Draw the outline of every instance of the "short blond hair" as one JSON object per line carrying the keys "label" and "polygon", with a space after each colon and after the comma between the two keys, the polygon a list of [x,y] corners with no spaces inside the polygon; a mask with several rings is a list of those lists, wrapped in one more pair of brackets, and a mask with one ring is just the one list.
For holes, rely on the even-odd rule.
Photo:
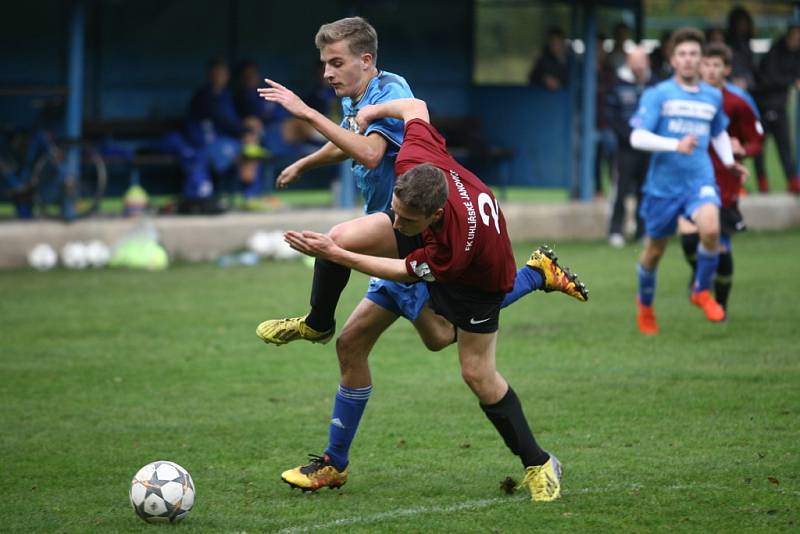
{"label": "short blond hair", "polygon": [[350,51],[357,56],[366,53],[372,54],[373,61],[377,60],[378,39],[376,30],[362,17],[349,17],[325,24],[320,27],[315,37],[315,46],[321,50],[324,46],[344,40],[348,41]]}

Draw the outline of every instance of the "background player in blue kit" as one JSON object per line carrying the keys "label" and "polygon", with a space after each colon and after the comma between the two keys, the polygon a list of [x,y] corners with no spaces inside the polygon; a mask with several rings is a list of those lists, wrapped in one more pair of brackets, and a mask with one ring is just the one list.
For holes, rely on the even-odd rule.
{"label": "background player in blue kit", "polygon": [[673,32],[670,61],[675,73],[673,77],[648,90],[643,94],[638,111],[631,120],[631,145],[635,148],[654,152],[651,158],[640,211],[646,227],[645,247],[639,259],[638,326],[642,333],[652,335],[658,332],[653,307],[657,267],[671,236],[675,233],[680,215],[696,223],[700,237],[697,253],[697,270],[690,297],[691,302],[702,309],[708,320],[722,321],[726,315],[709,290],[719,261],[719,211],[720,199],[708,148],[710,142],[725,166],[746,176],[746,169],[734,160],[730,139],[726,131],[728,120],[722,109],[721,91],[699,80],[699,71],[704,41],[703,32],[694,28],[684,28]]}

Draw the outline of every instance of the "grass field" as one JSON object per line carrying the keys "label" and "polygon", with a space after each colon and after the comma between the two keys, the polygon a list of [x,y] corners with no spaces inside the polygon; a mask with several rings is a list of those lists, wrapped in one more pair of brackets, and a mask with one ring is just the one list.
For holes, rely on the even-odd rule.
{"label": "grass field", "polygon": [[[178,528],[182,532],[443,532],[626,532],[679,531],[694,532],[797,531],[800,526],[800,362],[797,345],[800,232],[746,234],[735,238],[736,272],[729,320],[724,324],[708,324],[686,300],[687,268],[674,244],[662,265],[656,302],[662,333],[655,338],[640,337],[634,325],[636,246],[617,251],[601,243],[555,243],[558,254],[589,284],[592,299],[584,305],[557,294],[533,294],[503,312],[498,351],[499,368],[519,393],[540,443],[557,454],[565,466],[562,500],[546,504],[528,502],[524,493],[506,497],[498,487],[505,476],[521,477],[521,467],[503,444],[460,379],[455,349],[426,353],[409,324],[399,321],[378,344],[372,358],[375,388],[351,453],[351,479],[342,490],[303,494],[280,483],[278,473],[323,450],[338,373],[333,347],[297,343],[281,348],[264,346],[253,334],[261,319],[304,312],[311,271],[297,262],[221,269],[212,264],[179,265],[160,273],[121,271],[0,272],[0,485],[0,530],[11,532],[151,532],[163,527],[147,525],[136,517],[126,501],[130,477],[145,463],[162,458],[180,463],[193,474],[198,494],[195,509]],[[352,278],[338,311],[340,325],[361,296],[367,280],[358,274]],[[520,244],[515,250],[522,261],[532,244]]]}

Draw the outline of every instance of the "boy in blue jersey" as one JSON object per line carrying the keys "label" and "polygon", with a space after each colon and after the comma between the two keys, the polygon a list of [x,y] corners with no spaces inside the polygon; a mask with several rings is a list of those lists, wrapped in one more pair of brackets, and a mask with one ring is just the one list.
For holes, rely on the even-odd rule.
{"label": "boy in blue jersey", "polygon": [[[357,122],[358,111],[368,105],[412,97],[411,90],[402,77],[376,69],[377,37],[374,29],[361,17],[352,17],[321,26],[316,41],[325,70],[324,77],[342,100],[344,119],[339,126],[308,106],[290,90],[268,79],[269,88],[258,89],[263,98],[280,104],[293,115],[309,123],[330,141],[318,151],[290,165],[278,176],[277,185],[281,189],[299,178],[305,170],[351,158],[357,183],[364,196],[366,217],[337,225],[329,234],[339,245],[350,250],[370,250],[395,243],[383,243],[379,229],[393,215],[389,210],[395,177],[394,162],[403,137],[404,122],[398,119],[381,118],[359,128]],[[341,371],[341,382],[335,400],[328,447],[319,461],[297,469],[292,484],[309,489],[343,484],[342,477],[324,478],[332,469],[346,477],[347,453],[372,388],[367,358],[372,347],[383,332],[401,315],[411,320],[428,349],[438,350],[454,342],[455,330],[450,322],[427,306],[428,294],[425,284],[406,284],[373,278],[366,296],[350,316],[336,343]],[[258,336],[267,343],[281,344],[300,339],[323,343],[331,339],[335,332],[334,313],[339,297],[349,278],[350,270],[332,262],[318,259],[315,264],[310,313],[303,317],[265,321],[257,329]],[[542,248],[534,252],[530,261],[518,271],[514,288],[506,297],[505,306],[535,289],[564,292],[583,302],[587,297],[586,288],[576,277],[561,269],[551,251]],[[419,247],[420,237],[397,236],[408,250]]]}
{"label": "boy in blue jersey", "polygon": [[[762,154],[763,149],[763,130],[760,123],[760,114],[751,96],[743,89],[727,81],[731,71],[732,51],[723,43],[713,43],[705,50],[701,68],[701,74],[704,81],[720,90],[723,98],[723,110],[730,120],[727,130],[731,140],[734,155],[738,160]],[[746,228],[738,204],[742,186],[742,177],[737,173],[729,171],[720,161],[715,152],[709,151],[713,164],[721,199],[720,218],[720,258],[714,281],[714,294],[717,301],[727,312],[727,302],[732,287],[734,267],[732,244],[732,238],[734,234]],[[686,260],[692,268],[692,281],[695,275],[697,245],[700,239],[693,224],[681,218],[678,229],[680,234]]]}
{"label": "boy in blue jersey", "polygon": [[719,260],[719,213],[720,199],[708,150],[709,142],[727,168],[746,175],[745,168],[734,160],[730,139],[726,131],[728,120],[722,109],[722,97],[719,90],[701,81],[699,75],[704,39],[702,32],[693,28],[683,28],[673,33],[670,61],[675,73],[673,77],[646,91],[642,96],[638,111],[631,120],[631,145],[636,149],[652,151],[640,212],[646,227],[645,247],[639,259],[638,327],[643,334],[653,335],[658,332],[653,306],[657,267],[669,240],[676,230],[678,219],[681,215],[697,224],[700,240],[697,250],[697,270],[690,297],[691,302],[702,309],[707,319],[717,322],[724,319],[725,313],[709,291]]}

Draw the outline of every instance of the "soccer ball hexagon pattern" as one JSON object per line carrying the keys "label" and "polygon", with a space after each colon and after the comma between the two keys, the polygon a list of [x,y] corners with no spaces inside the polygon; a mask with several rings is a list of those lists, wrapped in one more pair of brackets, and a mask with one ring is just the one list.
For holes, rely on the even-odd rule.
{"label": "soccer ball hexagon pattern", "polygon": [[183,519],[193,507],[195,496],[195,489],[193,481],[189,473],[179,465],[173,462],[165,461],[157,461],[148,464],[141,468],[133,477],[129,494],[130,502],[137,515],[147,522],[176,522]]}

